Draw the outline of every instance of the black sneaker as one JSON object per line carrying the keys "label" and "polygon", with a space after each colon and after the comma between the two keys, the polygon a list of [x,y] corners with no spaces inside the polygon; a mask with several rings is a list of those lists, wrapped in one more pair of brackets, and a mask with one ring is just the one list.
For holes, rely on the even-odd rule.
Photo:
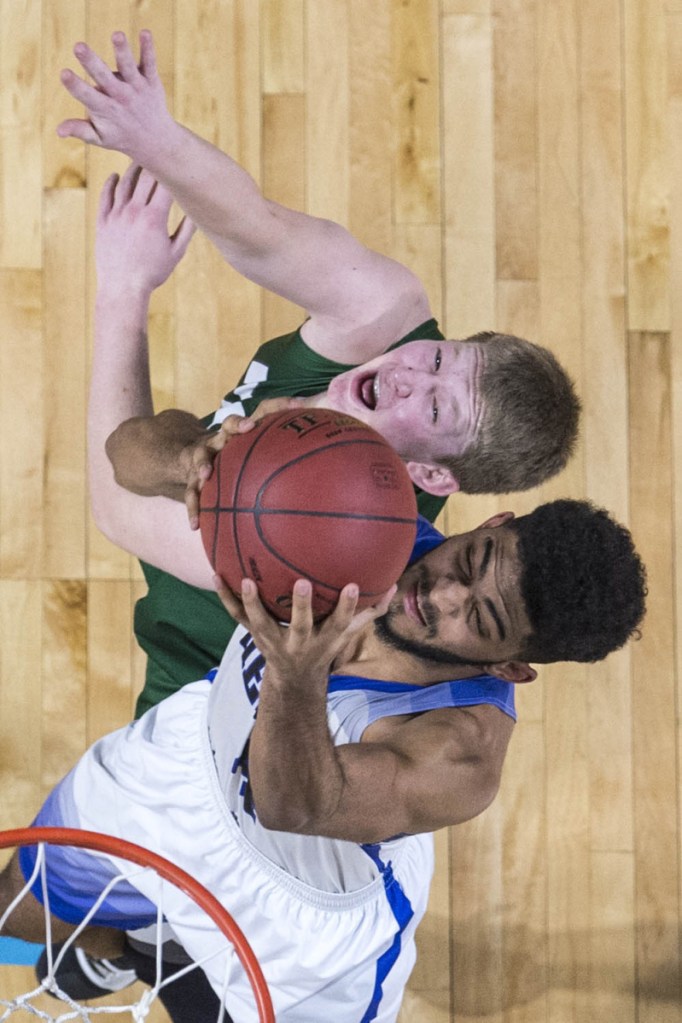
{"label": "black sneaker", "polygon": [[[79,948],[71,945],[61,961],[54,975],[54,980],[59,989],[71,998],[80,1000],[101,997],[109,993],[119,991],[133,984],[138,978],[126,954],[113,960],[93,958]],[[47,949],[45,949],[36,963],[35,971],[39,982],[43,981],[48,973]],[[64,943],[52,945],[52,961],[56,959]],[[51,984],[52,990],[48,989],[49,993],[57,997]]]}

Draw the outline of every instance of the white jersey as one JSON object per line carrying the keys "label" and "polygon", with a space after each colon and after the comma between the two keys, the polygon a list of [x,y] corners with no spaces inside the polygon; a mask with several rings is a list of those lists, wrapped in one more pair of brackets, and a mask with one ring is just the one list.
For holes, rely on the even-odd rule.
{"label": "white jersey", "polygon": [[[432,869],[431,836],[408,836],[370,845],[269,831],[259,824],[248,783],[248,743],[257,708],[263,660],[246,630],[237,628],[215,677],[189,685],[146,713],[139,721],[96,742],[48,799],[36,822],[102,831],[144,845],[181,866],[217,896],[235,918],[255,952],[270,988],[278,1023],[318,1023],[325,1018],[360,1023],[392,1023],[397,1017],[404,988],[415,959],[414,932],[425,911]],[[494,703],[513,716],[512,686],[488,677],[425,687],[332,676],[328,703],[330,729],[337,744],[358,741],[370,721],[385,716],[460,704]],[[257,1023],[251,988],[239,963],[203,912],[175,889],[164,885],[164,913],[180,943],[195,961],[214,955],[203,967],[219,996],[226,980],[225,1006],[238,1023]],[[91,904],[117,867],[116,859],[79,850],[64,853],[57,847],[51,855],[51,886],[58,914],[71,921],[79,920],[83,905]],[[112,892],[94,919],[128,929],[153,922],[159,893],[156,877],[141,875],[120,896]]]}

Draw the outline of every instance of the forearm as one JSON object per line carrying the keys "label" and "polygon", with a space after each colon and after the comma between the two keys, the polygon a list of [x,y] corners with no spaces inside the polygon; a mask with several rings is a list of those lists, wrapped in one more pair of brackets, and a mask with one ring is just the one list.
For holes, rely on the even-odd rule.
{"label": "forearm", "polygon": [[379,279],[387,273],[402,276],[405,272],[390,261],[366,249],[340,225],[283,206],[265,197],[251,175],[228,155],[180,124],[171,121],[164,124],[149,142],[131,154],[165,185],[188,217],[215,245],[230,265],[242,275],[313,313],[336,316],[351,323],[367,289],[372,291],[372,308],[381,306]]}
{"label": "forearm", "polygon": [[[162,498],[141,497],[119,486],[106,450],[107,440],[121,425],[136,416],[149,417],[153,412],[149,372],[147,334],[148,295],[134,290],[109,290],[104,284],[98,291],[95,310],[95,335],[88,412],[88,471],[92,512],[97,526],[111,541],[134,555],[176,575],[191,584],[208,588],[212,586],[212,572],[204,553],[200,535],[190,530],[184,504]],[[173,496],[183,498],[179,492]]]}
{"label": "forearm", "polygon": [[264,826],[277,830],[321,834],[325,833],[324,822],[333,816],[341,798],[344,780],[334,745],[328,729],[326,710],[326,678],[315,685],[293,685],[278,677],[268,667],[263,678],[256,721],[249,745],[249,775],[259,819]]}
{"label": "forearm", "polygon": [[101,285],[97,293],[95,309],[95,334],[88,409],[88,471],[93,514],[98,525],[115,511],[118,487],[105,448],[106,439],[120,423],[134,416],[150,416],[153,412],[148,358],[147,325],[149,294],[132,288],[125,292]]}

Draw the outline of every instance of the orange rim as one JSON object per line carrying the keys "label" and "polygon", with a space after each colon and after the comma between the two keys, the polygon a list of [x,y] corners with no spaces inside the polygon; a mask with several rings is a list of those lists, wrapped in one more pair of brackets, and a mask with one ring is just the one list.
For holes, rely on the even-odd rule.
{"label": "orange rim", "polygon": [[138,845],[112,836],[84,830],[58,827],[36,827],[9,830],[0,832],[0,848],[42,844],[65,845],[85,848],[117,856],[142,866],[154,869],[160,876],[174,885],[200,906],[234,946],[237,955],[249,978],[259,1014],[260,1023],[275,1023],[274,1011],[266,982],[256,956],[233,917],[209,891],[182,869],[164,858]]}

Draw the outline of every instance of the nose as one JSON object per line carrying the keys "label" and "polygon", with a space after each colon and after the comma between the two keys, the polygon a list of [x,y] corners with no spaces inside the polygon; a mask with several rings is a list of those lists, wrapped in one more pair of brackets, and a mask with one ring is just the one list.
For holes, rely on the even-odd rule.
{"label": "nose", "polygon": [[412,392],[414,385],[414,375],[412,370],[406,367],[398,366],[393,369],[392,376],[392,381],[394,390],[397,396],[401,398],[409,397]]}
{"label": "nose", "polygon": [[428,595],[428,600],[442,616],[457,616],[464,610],[467,600],[470,596],[470,587],[463,584],[453,577],[449,576],[441,576],[433,585]]}

